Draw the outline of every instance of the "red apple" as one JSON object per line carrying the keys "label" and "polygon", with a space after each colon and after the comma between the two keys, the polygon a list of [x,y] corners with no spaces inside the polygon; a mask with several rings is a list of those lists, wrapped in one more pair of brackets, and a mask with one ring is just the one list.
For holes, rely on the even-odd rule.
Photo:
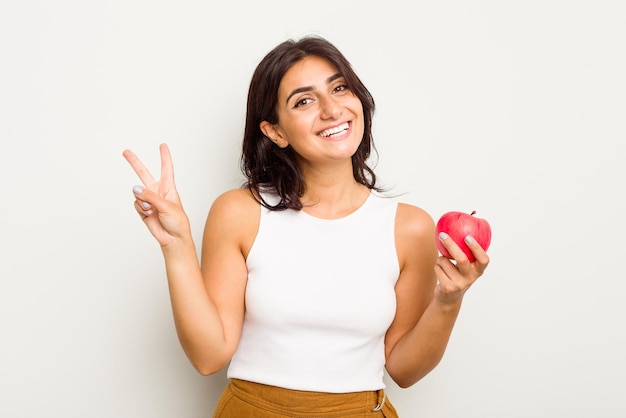
{"label": "red apple", "polygon": [[473,211],[471,214],[453,211],[443,214],[436,225],[436,241],[437,247],[442,255],[448,258],[453,258],[438,237],[440,232],[444,232],[448,234],[467,256],[470,262],[476,261],[474,255],[466,244],[464,240],[467,235],[471,235],[481,246],[486,251],[491,243],[491,229],[489,223],[484,219],[479,218],[472,216],[477,212]]}

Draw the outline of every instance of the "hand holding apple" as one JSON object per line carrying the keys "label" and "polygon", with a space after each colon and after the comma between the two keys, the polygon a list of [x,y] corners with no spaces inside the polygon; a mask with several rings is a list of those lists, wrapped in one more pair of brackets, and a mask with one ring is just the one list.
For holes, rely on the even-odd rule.
{"label": "hand holding apple", "polygon": [[[463,251],[471,262],[475,262],[475,257],[465,242],[465,237],[469,235],[475,239],[486,252],[490,244],[491,240],[491,229],[489,224],[485,219],[474,217],[475,211],[470,214],[462,212],[453,211],[443,214],[436,225],[436,233],[438,237],[441,232],[445,232]],[[448,258],[452,258],[447,249],[445,248],[440,239],[436,239],[436,244],[438,249],[443,256]]]}

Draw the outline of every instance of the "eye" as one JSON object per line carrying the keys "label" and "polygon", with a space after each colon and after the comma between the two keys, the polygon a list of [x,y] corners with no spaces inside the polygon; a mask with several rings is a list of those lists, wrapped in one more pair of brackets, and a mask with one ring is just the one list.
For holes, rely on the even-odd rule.
{"label": "eye", "polygon": [[302,98],[295,103],[293,107],[296,108],[298,108],[306,105],[312,102],[312,99],[310,98]]}
{"label": "eye", "polygon": [[336,94],[342,96],[347,93],[350,92],[350,86],[349,88],[345,81],[342,80],[333,87],[333,94]]}

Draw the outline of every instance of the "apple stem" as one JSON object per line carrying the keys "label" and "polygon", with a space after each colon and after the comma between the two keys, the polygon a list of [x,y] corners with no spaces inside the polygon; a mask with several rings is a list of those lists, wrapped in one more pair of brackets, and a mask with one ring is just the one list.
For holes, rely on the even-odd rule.
{"label": "apple stem", "polygon": [[472,216],[476,214],[476,212],[477,211],[473,210],[470,215]]}

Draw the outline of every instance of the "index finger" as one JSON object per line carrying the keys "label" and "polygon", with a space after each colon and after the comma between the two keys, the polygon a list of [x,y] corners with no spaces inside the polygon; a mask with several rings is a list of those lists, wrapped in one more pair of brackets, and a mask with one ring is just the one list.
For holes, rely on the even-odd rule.
{"label": "index finger", "polygon": [[448,252],[451,258],[456,261],[460,261],[464,258],[468,258],[468,254],[461,248],[460,243],[458,243],[451,237],[446,233],[443,232],[439,234],[438,238],[442,241],[443,245]]}
{"label": "index finger", "polygon": [[124,157],[129,163],[144,185],[149,186],[155,182],[155,181],[152,175],[149,171],[134,153],[131,150],[127,149],[122,152]]}

